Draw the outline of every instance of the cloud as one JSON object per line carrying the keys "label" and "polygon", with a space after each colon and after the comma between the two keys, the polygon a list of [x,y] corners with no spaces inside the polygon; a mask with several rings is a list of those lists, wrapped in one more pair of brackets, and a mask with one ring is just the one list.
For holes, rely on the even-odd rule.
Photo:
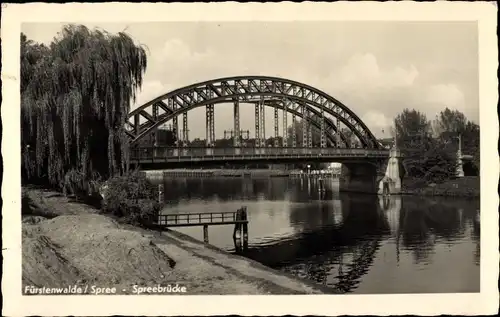
{"label": "cloud", "polygon": [[172,90],[170,86],[161,82],[157,80],[150,80],[148,81],[144,81],[141,90],[137,91],[136,102],[131,106],[131,110],[132,110],[150,101],[155,98]]}
{"label": "cloud", "polygon": [[199,62],[210,57],[210,52],[196,52],[192,51],[190,47],[183,41],[179,39],[175,38],[166,41],[158,52],[154,57],[156,62],[165,63],[174,63],[179,62],[183,63],[194,62]]}
{"label": "cloud", "polygon": [[[375,53],[354,53],[337,56],[327,64],[328,59],[306,59],[307,51],[302,52],[295,51],[290,56],[285,54],[281,45],[271,43],[268,47],[256,46],[250,51],[248,45],[235,43],[233,46],[221,46],[214,42],[196,49],[197,44],[175,36],[152,49],[147,77],[137,102],[138,106],[171,90],[205,80],[236,75],[271,75],[299,81],[322,90],[341,101],[359,116],[376,136],[389,137],[393,118],[405,108],[413,108],[421,110],[430,117],[445,107],[463,109],[465,103],[464,95],[455,83],[443,84],[426,82],[425,78],[414,64],[402,61],[385,61],[381,63]],[[196,109],[189,117],[191,133],[193,137],[204,137],[204,109]],[[218,137],[222,136],[224,130],[232,128],[232,110],[222,107],[216,118]],[[241,125],[253,130],[253,115],[251,107],[242,106],[241,111],[242,118],[252,117],[251,120],[244,119]],[[266,130],[272,131],[273,112],[269,111],[266,115]]]}
{"label": "cloud", "polygon": [[463,92],[454,84],[437,84],[439,85],[434,85],[428,88],[426,95],[426,101],[430,103],[436,104],[441,106],[442,108],[447,107],[451,109],[456,109],[464,112],[465,106],[465,97]]}
{"label": "cloud", "polygon": [[349,90],[361,88],[365,90],[380,89],[388,89],[396,87],[403,87],[412,86],[419,74],[418,70],[413,65],[406,69],[400,66],[390,69],[381,69],[377,60],[376,56],[370,53],[364,54],[356,54],[350,57],[347,62],[338,73],[332,73],[331,77],[336,79],[337,83],[342,87],[349,88]]}
{"label": "cloud", "polygon": [[374,110],[370,110],[364,114],[360,119],[367,125],[374,135],[379,136],[386,136],[384,137],[390,136],[390,129],[393,122],[382,113],[382,112]]}

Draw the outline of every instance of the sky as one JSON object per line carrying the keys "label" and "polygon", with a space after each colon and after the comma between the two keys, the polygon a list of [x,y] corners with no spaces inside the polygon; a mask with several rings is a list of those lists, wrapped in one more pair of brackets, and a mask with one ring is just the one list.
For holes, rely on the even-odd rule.
{"label": "sky", "polygon": [[[90,28],[97,27],[113,33],[125,30],[136,42],[146,46],[148,53],[148,67],[134,108],[172,90],[198,82],[223,77],[242,75],[263,75],[281,77],[301,82],[317,88],[336,98],[357,114],[377,137],[388,137],[396,115],[406,108],[420,110],[431,120],[446,107],[463,112],[469,120],[479,123],[478,36],[477,22],[326,21],[310,22],[304,21],[292,22],[197,22],[116,23],[86,24]],[[22,30],[30,39],[40,42],[49,43],[65,23],[34,23],[22,25]],[[189,112],[189,138],[205,138],[205,109],[199,108]],[[232,129],[232,108],[228,105],[219,105],[215,107],[216,137],[222,137],[225,130]],[[241,105],[241,128],[253,132],[254,122],[254,108],[250,105]],[[273,111],[266,110],[266,134],[270,136],[273,132]]]}

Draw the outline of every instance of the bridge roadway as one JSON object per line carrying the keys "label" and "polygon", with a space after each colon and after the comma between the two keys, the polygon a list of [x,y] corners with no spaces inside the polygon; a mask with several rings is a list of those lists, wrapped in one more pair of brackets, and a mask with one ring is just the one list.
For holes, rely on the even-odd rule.
{"label": "bridge roadway", "polygon": [[226,148],[202,147],[198,148],[186,147],[140,147],[131,149],[130,163],[144,167],[148,167],[148,165],[159,165],[174,163],[197,163],[201,164],[206,163],[227,163],[250,162],[288,163],[295,162],[332,162],[355,161],[365,161],[385,159],[389,157],[389,150],[381,149],[341,148],[318,148],[278,147],[260,148],[256,147]]}

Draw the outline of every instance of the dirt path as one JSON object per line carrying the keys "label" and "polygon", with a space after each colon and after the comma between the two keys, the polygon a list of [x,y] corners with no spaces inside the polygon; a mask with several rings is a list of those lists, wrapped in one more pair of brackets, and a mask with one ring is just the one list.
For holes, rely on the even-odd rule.
{"label": "dirt path", "polygon": [[160,232],[142,229],[121,224],[107,216],[101,215],[94,208],[73,202],[57,193],[35,189],[24,189],[25,196],[30,198],[22,202],[30,207],[30,215],[23,215],[23,286],[52,287],[62,287],[73,284],[84,285],[95,285],[101,287],[116,287],[118,293],[132,294],[134,285],[148,286],[178,284],[186,287],[186,294],[319,294],[332,291],[307,281],[303,281],[270,269],[254,261],[238,256],[232,255],[177,232],[172,231]]}

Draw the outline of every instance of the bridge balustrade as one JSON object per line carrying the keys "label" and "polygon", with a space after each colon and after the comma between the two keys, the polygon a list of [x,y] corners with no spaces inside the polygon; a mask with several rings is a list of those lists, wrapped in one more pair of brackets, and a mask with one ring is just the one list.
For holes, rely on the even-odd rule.
{"label": "bridge balustrade", "polygon": [[198,148],[188,147],[146,147],[142,148],[134,148],[131,152],[131,160],[136,161],[148,160],[157,161],[162,161],[170,159],[190,159],[231,158],[237,157],[240,158],[276,158],[299,157],[342,156],[352,157],[373,156],[379,157],[388,155],[388,150],[383,150],[332,148],[312,148],[282,147],[278,148],[274,147],[264,148],[225,148],[203,147]]}

